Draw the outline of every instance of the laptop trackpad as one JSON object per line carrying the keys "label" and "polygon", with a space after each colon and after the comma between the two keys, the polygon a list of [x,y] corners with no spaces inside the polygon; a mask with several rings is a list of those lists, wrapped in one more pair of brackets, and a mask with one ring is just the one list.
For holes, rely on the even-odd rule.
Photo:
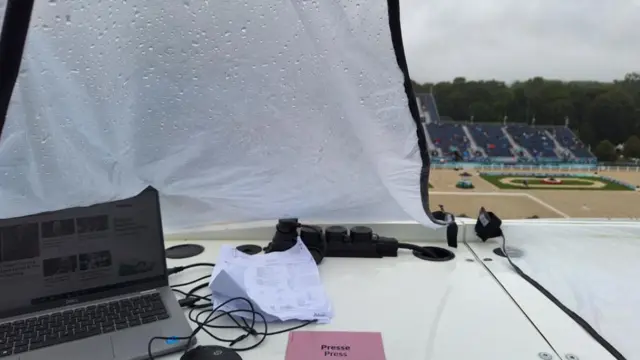
{"label": "laptop trackpad", "polygon": [[95,337],[88,338],[34,351],[21,354],[20,360],[41,360],[43,359],[52,360],[89,359],[94,360],[114,360],[113,349],[110,336],[104,335]]}

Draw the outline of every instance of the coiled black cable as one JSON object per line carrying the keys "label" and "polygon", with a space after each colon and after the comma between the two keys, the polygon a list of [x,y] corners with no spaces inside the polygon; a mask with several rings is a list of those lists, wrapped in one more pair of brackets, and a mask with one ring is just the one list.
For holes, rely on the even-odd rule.
{"label": "coiled black cable", "polygon": [[173,267],[168,269],[167,272],[168,275],[172,275],[194,267],[213,267],[216,265],[213,263],[194,263],[185,266],[181,266]]}
{"label": "coiled black cable", "polygon": [[[316,322],[315,320],[305,321],[285,329],[269,332],[268,324],[264,315],[257,311],[249,299],[242,297],[235,297],[224,302],[214,308],[211,299],[212,294],[200,295],[195,293],[208,287],[208,281],[198,284],[187,292],[177,288],[197,283],[211,277],[210,275],[188,282],[171,286],[171,290],[184,296],[179,302],[181,306],[190,308],[187,315],[188,319],[197,325],[190,335],[185,337],[165,337],[157,336],[150,339],[148,345],[148,353],[149,359],[154,360],[151,349],[154,340],[187,340],[186,353],[189,349],[194,337],[202,330],[213,338],[220,342],[225,343],[236,352],[251,350],[259,346],[268,336],[280,334],[299,329]],[[220,337],[212,333],[212,329],[241,330],[245,333],[232,339]],[[243,302],[247,304],[248,309],[239,309],[228,311],[220,310],[226,305],[232,302]],[[233,347],[250,336],[259,337],[252,345],[241,347]],[[231,320],[235,325],[217,325],[212,322],[225,317]],[[250,321],[237,315],[240,314],[250,314]],[[186,266],[178,272],[190,267]],[[257,326],[261,330],[256,330]]]}
{"label": "coiled black cable", "polygon": [[203,280],[208,279],[212,276],[211,275],[207,275],[197,279],[184,283],[173,285],[171,285],[171,289],[180,287],[194,284]]}

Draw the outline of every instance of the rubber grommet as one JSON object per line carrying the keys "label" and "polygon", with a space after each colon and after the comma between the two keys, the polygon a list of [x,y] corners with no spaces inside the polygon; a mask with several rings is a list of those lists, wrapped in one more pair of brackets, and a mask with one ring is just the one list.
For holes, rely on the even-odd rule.
{"label": "rubber grommet", "polygon": [[204,252],[204,247],[200,245],[194,244],[183,244],[170,247],[165,250],[166,257],[172,259],[182,259],[191,257],[196,256]]}
{"label": "rubber grommet", "polygon": [[262,247],[252,244],[244,244],[246,245],[241,245],[235,248],[239,251],[249,255],[254,255],[258,254],[262,252]]}
{"label": "rubber grommet", "polygon": [[192,349],[185,352],[180,359],[183,360],[197,360],[204,359],[227,360],[243,360],[240,356],[236,351],[232,349],[214,345],[209,345],[205,346],[198,346]]}
{"label": "rubber grommet", "polygon": [[455,254],[449,250],[443,248],[430,246],[421,247],[427,251],[421,252],[414,250],[413,255],[423,260],[438,262],[450,261],[455,258]]}
{"label": "rubber grommet", "polygon": [[[516,248],[507,247],[507,251],[508,253],[510,258],[517,258],[522,257],[523,253],[522,250],[520,250]],[[501,247],[500,247],[493,249],[493,253],[501,257],[506,258],[506,257]]]}

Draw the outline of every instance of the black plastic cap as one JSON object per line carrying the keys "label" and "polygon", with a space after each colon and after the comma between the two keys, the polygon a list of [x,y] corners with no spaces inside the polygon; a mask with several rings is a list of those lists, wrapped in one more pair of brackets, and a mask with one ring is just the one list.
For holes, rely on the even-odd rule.
{"label": "black plastic cap", "polygon": [[334,242],[343,242],[348,233],[348,229],[342,226],[330,226],[325,229],[325,236],[327,243]]}
{"label": "black plastic cap", "polygon": [[296,218],[287,218],[283,219],[279,219],[277,224],[276,226],[277,230],[281,232],[287,233],[296,231],[299,225],[298,219]]}
{"label": "black plastic cap", "polygon": [[309,248],[317,248],[322,251],[327,247],[323,238],[323,231],[322,227],[316,226],[306,226],[306,225],[300,228],[300,237],[303,243]]}
{"label": "black plastic cap", "polygon": [[373,233],[371,228],[363,226],[355,226],[350,229],[350,237],[352,242],[356,243],[373,242]]}
{"label": "black plastic cap", "polygon": [[303,226],[300,230],[300,236],[302,240],[306,242],[306,240],[308,240],[314,242],[318,241],[322,238],[323,232],[323,231],[322,227],[316,226]]}

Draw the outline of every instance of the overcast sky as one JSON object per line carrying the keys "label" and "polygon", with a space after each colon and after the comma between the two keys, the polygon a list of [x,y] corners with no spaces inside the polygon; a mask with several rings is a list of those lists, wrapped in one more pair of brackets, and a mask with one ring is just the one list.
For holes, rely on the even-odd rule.
{"label": "overcast sky", "polygon": [[420,82],[450,81],[458,75],[470,79],[496,79],[508,82],[538,76],[567,80],[597,80],[606,81],[622,78],[626,72],[640,71],[640,0],[400,0],[404,42],[411,78]]}

